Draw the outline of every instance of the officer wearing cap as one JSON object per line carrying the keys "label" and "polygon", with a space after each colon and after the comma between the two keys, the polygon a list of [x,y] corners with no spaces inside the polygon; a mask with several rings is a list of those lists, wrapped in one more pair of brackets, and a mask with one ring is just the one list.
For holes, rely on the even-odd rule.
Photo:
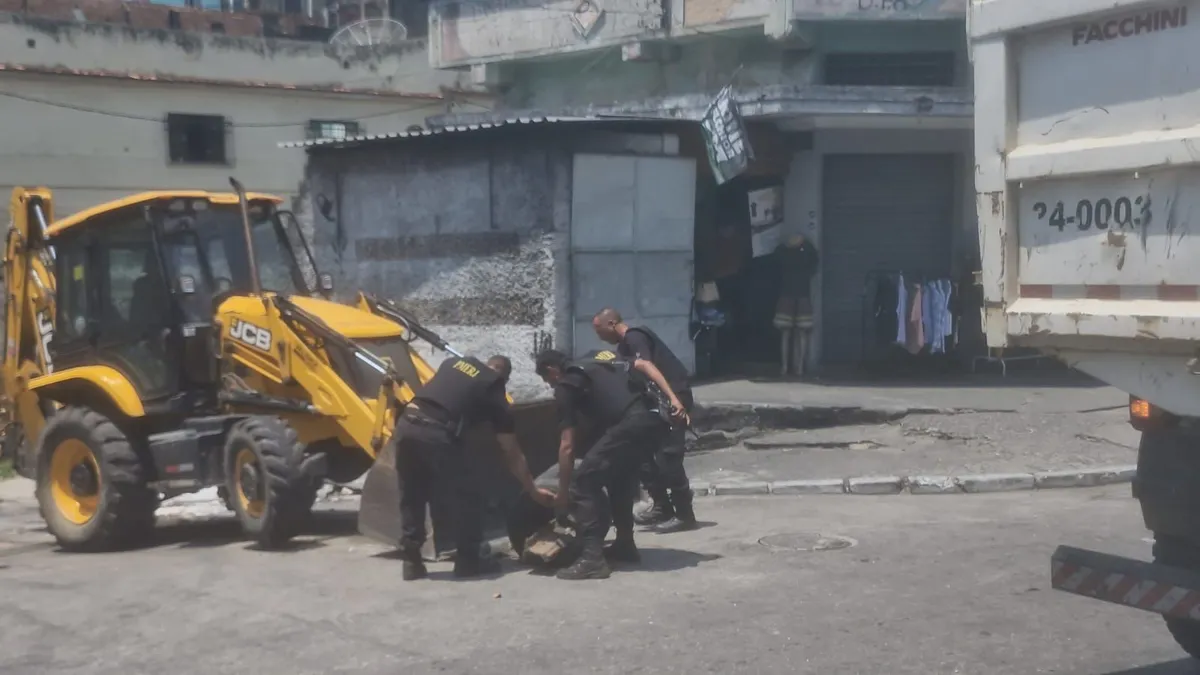
{"label": "officer wearing cap", "polygon": [[[652,457],[641,467],[641,481],[652,501],[651,508],[636,515],[636,522],[645,525],[656,525],[655,532],[668,533],[696,529],[697,523],[693,508],[693,495],[684,465],[686,449],[686,425],[675,423]],[[665,377],[678,396],[685,411],[690,415],[694,403],[687,368],[654,331],[644,326],[629,327],[614,308],[604,308],[593,317],[593,328],[600,339],[615,346],[619,356],[629,360],[646,360],[652,362]]]}
{"label": "officer wearing cap", "polygon": [[[616,541],[607,553],[617,562],[637,562],[640,558],[633,537],[633,491],[635,474],[645,457],[651,453],[667,428],[647,394],[643,376],[655,383],[669,398],[674,414],[685,416],[681,403],[660,371],[651,362],[622,360],[612,351],[595,351],[574,362],[557,350],[547,350],[537,356],[536,371],[553,388],[559,414],[561,433],[558,468],[559,488],[554,505],[561,513],[572,507],[581,543],[581,552],[575,563],[557,573],[558,578],[572,580],[607,578],[612,571],[605,559],[603,542],[612,521],[617,531]],[[584,419],[593,426],[604,430],[597,441],[587,450],[577,470],[574,466],[576,436]]]}
{"label": "officer wearing cap", "polygon": [[536,487],[516,438],[514,422],[506,395],[506,386],[512,367],[508,357],[496,355],[484,363],[473,357],[451,357],[443,362],[435,374],[420,390],[401,415],[396,428],[396,460],[401,489],[401,511],[402,535],[400,544],[404,580],[415,580],[428,575],[419,552],[426,539],[425,511],[431,497],[431,487],[436,481],[448,488],[457,512],[457,551],[454,569],[455,576],[466,577],[499,571],[498,561],[481,557],[482,531],[481,494],[468,478],[470,474],[461,441],[463,430],[483,421],[490,422],[510,470],[530,496],[540,503],[553,505],[554,493]]}

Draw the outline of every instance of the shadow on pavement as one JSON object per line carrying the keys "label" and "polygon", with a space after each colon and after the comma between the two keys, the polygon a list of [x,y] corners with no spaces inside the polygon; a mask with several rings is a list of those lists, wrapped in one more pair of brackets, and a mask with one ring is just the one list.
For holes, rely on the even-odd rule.
{"label": "shadow on pavement", "polygon": [[[249,550],[262,550],[243,530],[233,515],[218,515],[201,519],[169,522],[158,525],[155,529],[153,539],[139,548],[150,549],[175,546],[181,548],[214,548],[232,545],[242,545]],[[328,539],[357,534],[357,512],[329,511],[318,511],[300,536],[281,549],[269,551],[273,553],[291,553],[322,548]],[[55,546],[55,552],[64,552]]]}
{"label": "shadow on pavement", "polygon": [[1178,660],[1110,672],[1105,675],[1200,675],[1200,662],[1190,658],[1184,658]]}
{"label": "shadow on pavement", "polygon": [[696,567],[703,563],[719,560],[722,556],[715,554],[703,554],[685,550],[666,548],[640,548],[641,558],[641,564],[627,569],[631,571],[643,571],[660,572],[675,571],[688,568]]}

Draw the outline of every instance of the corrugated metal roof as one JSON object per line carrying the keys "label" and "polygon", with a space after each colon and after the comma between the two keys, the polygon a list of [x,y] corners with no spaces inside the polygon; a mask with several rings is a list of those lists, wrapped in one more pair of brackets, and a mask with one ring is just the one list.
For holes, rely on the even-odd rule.
{"label": "corrugated metal roof", "polygon": [[538,125],[580,122],[621,122],[641,119],[647,121],[663,121],[652,118],[634,118],[611,116],[533,116],[509,118],[471,124],[451,125],[416,131],[393,132],[376,134],[368,134],[337,139],[325,138],[282,142],[278,144],[280,148],[350,147],[382,141],[477,131],[507,126],[526,125]]}

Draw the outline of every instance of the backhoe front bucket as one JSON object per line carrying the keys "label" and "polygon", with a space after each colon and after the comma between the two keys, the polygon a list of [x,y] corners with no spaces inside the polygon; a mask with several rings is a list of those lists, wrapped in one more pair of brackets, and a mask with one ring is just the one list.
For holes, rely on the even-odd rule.
{"label": "backhoe front bucket", "polygon": [[[401,488],[396,466],[397,435],[393,436],[380,453],[365,479],[358,520],[359,533],[390,546],[399,546],[402,527],[399,507]],[[520,491],[519,485],[507,470],[502,453],[490,428],[485,427],[470,430],[463,439],[465,450],[484,500],[504,511],[513,504]],[[536,477],[557,462],[559,434],[554,401],[539,401],[513,405],[517,436],[531,471]],[[454,548],[452,515],[438,486],[434,486],[431,513],[426,518],[427,543],[421,552],[426,559],[434,559]]]}
{"label": "backhoe front bucket", "polygon": [[396,446],[397,436],[393,436],[384,446],[365,478],[358,519],[358,528],[360,533],[382,543],[397,546],[401,535],[401,523],[399,507],[400,489],[399,477],[396,467]]}

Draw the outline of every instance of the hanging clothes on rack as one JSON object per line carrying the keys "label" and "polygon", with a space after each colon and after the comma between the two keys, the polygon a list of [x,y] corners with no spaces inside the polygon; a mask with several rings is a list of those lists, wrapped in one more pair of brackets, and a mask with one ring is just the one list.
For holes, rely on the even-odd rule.
{"label": "hanging clothes on rack", "polygon": [[872,336],[875,346],[882,346],[892,344],[897,334],[897,316],[896,307],[898,300],[898,295],[895,279],[890,275],[876,277],[874,286],[871,290],[873,297],[873,305],[871,313],[873,325]]}
{"label": "hanging clothes on rack", "polygon": [[897,345],[906,346],[907,336],[908,315],[907,310],[909,305],[907,287],[905,282],[903,273],[899,273],[897,280],[897,302],[895,311],[897,320],[897,328],[895,341]]}
{"label": "hanging clothes on rack", "polygon": [[926,283],[924,291],[925,331],[932,355],[946,352],[946,338],[952,336],[954,332],[953,317],[950,311],[950,304],[953,285],[949,279],[937,279]]}
{"label": "hanging clothes on rack", "polygon": [[921,283],[917,283],[912,286],[912,294],[909,300],[911,307],[908,314],[907,337],[905,344],[907,350],[914,355],[920,352],[925,347],[925,338],[922,319],[923,291]]}

